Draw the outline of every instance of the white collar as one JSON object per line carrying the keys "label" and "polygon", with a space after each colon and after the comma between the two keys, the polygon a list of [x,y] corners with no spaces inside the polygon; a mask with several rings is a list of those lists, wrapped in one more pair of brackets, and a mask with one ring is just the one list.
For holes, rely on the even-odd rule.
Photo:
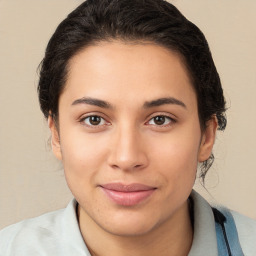
{"label": "white collar", "polygon": [[214,256],[218,256],[218,251],[216,234],[214,217],[211,206],[209,204],[203,197],[196,192],[197,191],[192,190],[191,197],[193,201],[194,223],[194,233],[192,246],[188,256],[203,256],[207,255]]}

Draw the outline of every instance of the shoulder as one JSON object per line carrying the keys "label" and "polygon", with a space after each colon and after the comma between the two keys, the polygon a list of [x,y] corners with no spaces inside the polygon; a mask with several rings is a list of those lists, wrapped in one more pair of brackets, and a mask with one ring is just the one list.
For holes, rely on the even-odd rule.
{"label": "shoulder", "polygon": [[48,244],[49,240],[53,239],[60,228],[60,219],[62,216],[64,210],[59,210],[54,212],[48,213],[41,216],[23,221],[12,225],[7,227],[0,231],[0,255],[11,255],[16,253],[12,252],[18,247],[22,252],[23,248],[30,248],[30,250],[33,250],[32,247],[38,246],[39,241],[41,243]]}
{"label": "shoulder", "polygon": [[[212,255],[217,255],[217,252],[213,253],[213,248],[217,246],[216,222],[212,207],[218,209],[223,215],[229,219],[231,217],[232,222],[228,222],[234,224],[237,231],[237,235],[242,249],[245,256],[254,256],[256,251],[256,221],[245,216],[220,205],[214,204],[211,206],[204,198],[194,191],[193,190],[191,194],[194,204],[194,214],[195,218],[194,223],[195,230],[194,237],[194,241],[199,240],[199,236],[200,238],[200,242],[197,242],[198,247],[202,247],[203,248],[202,244],[206,244],[206,240],[208,249],[210,244],[212,244],[211,250]],[[233,225],[226,226],[229,236],[231,233],[231,241],[234,237],[234,232],[232,231]],[[196,253],[192,255],[199,255],[199,253]],[[208,238],[211,237],[211,239],[207,241]],[[216,240],[214,243],[213,245],[213,240]],[[198,229],[198,232],[195,231]]]}
{"label": "shoulder", "polygon": [[256,220],[254,220],[245,216],[234,211],[230,211],[234,219],[238,233],[238,238],[239,236],[240,243],[245,255],[255,255],[256,249]]}
{"label": "shoulder", "polygon": [[73,199],[65,209],[60,210],[48,213],[35,218],[29,219],[10,226],[0,231],[0,256],[40,255],[81,255],[89,255],[88,251],[81,235],[76,215],[76,201]]}

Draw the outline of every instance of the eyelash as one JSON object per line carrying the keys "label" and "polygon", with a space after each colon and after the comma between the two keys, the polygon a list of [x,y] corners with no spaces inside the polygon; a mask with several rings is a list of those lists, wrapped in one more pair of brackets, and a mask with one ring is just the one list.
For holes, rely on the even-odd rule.
{"label": "eyelash", "polygon": [[[79,120],[79,121],[81,124],[91,128],[97,129],[102,127],[105,126],[110,125],[104,118],[99,115],[91,115],[84,117]],[[176,123],[176,120],[173,118],[167,115],[163,114],[159,114],[150,118],[149,121],[146,122],[147,125],[153,125],[157,127],[158,128],[163,128],[168,127]],[[150,124],[150,121],[156,119],[154,118],[161,117],[165,118],[165,123],[168,118],[169,120],[168,124],[159,125],[155,124]],[[94,125],[92,124],[87,124],[86,125],[85,120],[91,120],[89,119],[94,117],[99,118],[100,118],[100,123],[104,120],[105,123],[103,124]]]}
{"label": "eyelash", "polygon": [[[176,120],[173,118],[167,115],[163,114],[158,114],[160,115],[156,115],[150,118],[150,119],[147,123],[147,124],[156,126],[158,128],[162,128],[169,127],[175,123],[176,123]],[[149,124],[150,122],[151,121],[155,119],[155,118],[159,117],[160,117],[165,119],[164,123],[167,121],[165,120],[169,120],[167,124],[158,125],[156,124]]]}
{"label": "eyelash", "polygon": [[[84,117],[79,120],[79,121],[81,124],[91,128],[98,129],[96,128],[100,128],[100,127],[109,125],[109,123],[102,117],[98,115],[91,115]],[[86,124],[85,121],[86,119],[91,120],[89,119],[94,117],[102,119],[100,120],[100,124],[103,120],[105,121],[105,124],[101,124],[102,125],[98,124],[100,125]]]}

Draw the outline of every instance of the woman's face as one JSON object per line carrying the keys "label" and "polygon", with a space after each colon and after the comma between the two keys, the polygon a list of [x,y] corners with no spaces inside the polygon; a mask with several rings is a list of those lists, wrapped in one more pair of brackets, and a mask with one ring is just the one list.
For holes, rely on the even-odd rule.
{"label": "woman's face", "polygon": [[70,62],[70,68],[65,89],[59,98],[59,131],[57,131],[53,121],[49,120],[50,127],[52,131],[53,150],[58,159],[62,160],[68,185],[79,204],[81,211],[81,217],[96,224],[100,228],[114,234],[125,235],[144,234],[164,224],[186,210],[187,200],[194,184],[198,161],[205,161],[209,156],[213,145],[216,127],[215,119],[210,121],[205,132],[201,132],[197,108],[197,99],[189,77],[179,55],[164,48],[153,44],[131,44],[114,41],[91,46],[78,53]]}

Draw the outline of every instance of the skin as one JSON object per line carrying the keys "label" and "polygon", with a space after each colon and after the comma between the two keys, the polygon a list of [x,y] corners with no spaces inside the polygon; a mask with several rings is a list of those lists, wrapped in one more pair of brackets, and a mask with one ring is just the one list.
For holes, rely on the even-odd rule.
{"label": "skin", "polygon": [[[67,183],[78,203],[78,218],[82,235],[92,255],[104,255],[111,250],[111,255],[187,255],[191,247],[193,236],[193,232],[189,214],[188,199],[194,184],[198,162],[202,162],[210,156],[214,142],[217,123],[215,116],[208,122],[206,130],[202,131],[200,126],[197,108],[197,99],[187,71],[179,55],[163,47],[150,43],[128,43],[115,41],[102,43],[86,48],[71,59],[69,73],[66,86],[59,100],[58,130],[50,116],[49,124],[52,134],[52,146],[55,156],[63,162]],[[145,200],[133,206],[121,206],[110,200],[102,190],[100,184],[119,182],[124,184],[139,183],[154,187],[154,192]],[[84,101],[84,97],[102,100],[109,103],[110,107],[92,105]],[[156,106],[144,106],[160,98],[170,98],[178,100]],[[100,116],[99,123],[93,126],[88,116]],[[160,124],[156,122],[156,116],[166,116]]]}

